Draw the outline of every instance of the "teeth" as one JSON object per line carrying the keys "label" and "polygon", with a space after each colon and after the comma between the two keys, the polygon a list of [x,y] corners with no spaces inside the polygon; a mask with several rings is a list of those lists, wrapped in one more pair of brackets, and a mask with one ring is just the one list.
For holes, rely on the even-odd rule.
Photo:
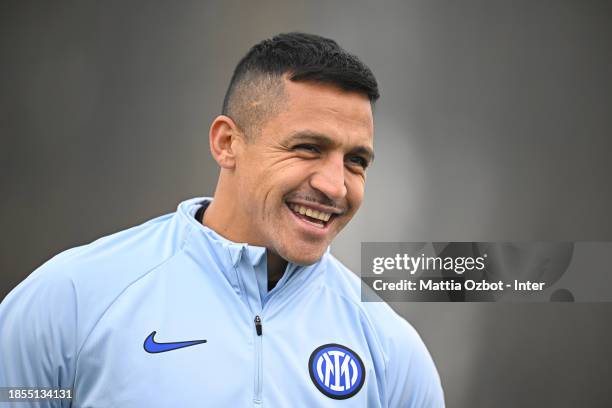
{"label": "teeth", "polygon": [[326,222],[330,219],[332,214],[328,213],[322,212],[296,204],[290,204],[289,206],[291,210],[297,213],[316,219]]}

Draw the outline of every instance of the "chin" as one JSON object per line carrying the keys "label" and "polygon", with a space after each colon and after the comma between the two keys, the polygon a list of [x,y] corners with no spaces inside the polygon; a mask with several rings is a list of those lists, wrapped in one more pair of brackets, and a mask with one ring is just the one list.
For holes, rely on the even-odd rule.
{"label": "chin", "polygon": [[304,266],[308,266],[313,264],[319,261],[325,253],[327,247],[321,249],[315,249],[307,251],[288,251],[280,254],[282,258],[292,263]]}

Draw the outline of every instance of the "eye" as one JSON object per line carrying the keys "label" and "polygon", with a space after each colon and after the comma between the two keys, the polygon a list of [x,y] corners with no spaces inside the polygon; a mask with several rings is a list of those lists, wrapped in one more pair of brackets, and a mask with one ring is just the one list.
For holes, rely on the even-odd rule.
{"label": "eye", "polygon": [[311,153],[320,153],[320,149],[316,146],[311,144],[302,144],[294,146],[294,149],[301,150]]}
{"label": "eye", "polygon": [[349,159],[348,159],[351,164],[355,164],[365,169],[368,167],[369,163],[366,159],[360,156],[350,156]]}

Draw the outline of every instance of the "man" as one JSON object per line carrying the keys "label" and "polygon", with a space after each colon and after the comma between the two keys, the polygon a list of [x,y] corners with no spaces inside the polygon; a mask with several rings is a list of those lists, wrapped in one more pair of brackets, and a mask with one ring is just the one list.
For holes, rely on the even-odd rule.
{"label": "man", "polygon": [[[290,32],[256,44],[236,67],[221,114],[210,127],[210,149],[221,170],[213,200],[196,198],[179,204],[177,212],[63,253],[43,265],[9,294],[0,307],[0,386],[72,389],[72,407],[245,407],[249,406],[288,407],[348,406],[363,407],[442,407],[444,403],[439,378],[428,352],[413,328],[383,303],[360,303],[360,280],[329,253],[330,242],[355,214],[362,202],[367,168],[374,156],[372,106],[378,97],[377,82],[368,67],[327,38]],[[45,406],[68,406],[70,401],[44,401]]]}

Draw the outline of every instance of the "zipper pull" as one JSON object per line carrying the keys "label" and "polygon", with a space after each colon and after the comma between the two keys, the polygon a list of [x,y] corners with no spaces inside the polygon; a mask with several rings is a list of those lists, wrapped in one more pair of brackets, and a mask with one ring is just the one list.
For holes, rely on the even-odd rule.
{"label": "zipper pull", "polygon": [[259,315],[256,315],[254,319],[255,327],[257,335],[260,336],[262,335],[262,326],[261,319]]}

